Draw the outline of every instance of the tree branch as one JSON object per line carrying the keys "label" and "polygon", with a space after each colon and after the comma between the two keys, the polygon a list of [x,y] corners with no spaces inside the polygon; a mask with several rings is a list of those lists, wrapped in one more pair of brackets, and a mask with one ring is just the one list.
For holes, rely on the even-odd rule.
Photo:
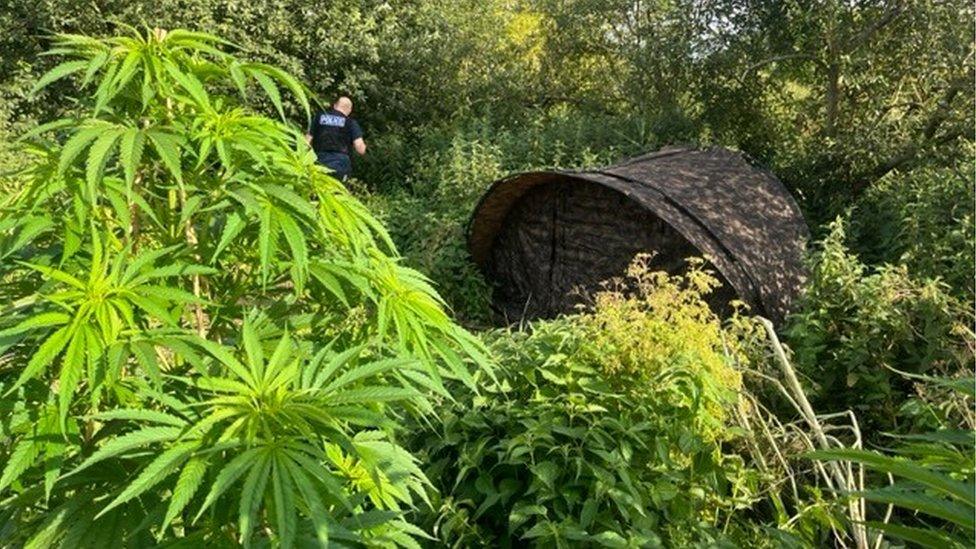
{"label": "tree branch", "polygon": [[896,1],[893,7],[870,25],[864,29],[855,37],[845,45],[845,50],[849,53],[859,48],[869,41],[875,34],[901,16],[904,11],[904,4],[900,1]]}
{"label": "tree branch", "polygon": [[960,126],[935,139],[939,130],[950,117],[952,110],[952,104],[955,99],[967,86],[971,86],[974,74],[970,73],[951,82],[935,109],[924,125],[920,137],[906,144],[896,153],[863,176],[855,180],[853,190],[856,195],[862,192],[873,182],[894,170],[903,167],[916,160],[919,153],[925,146],[934,143],[940,144],[948,142],[967,134],[971,129]]}
{"label": "tree branch", "polygon": [[820,65],[824,65],[823,61],[811,54],[803,53],[791,53],[778,55],[762,60],[747,67],[739,78],[740,82],[745,80],[746,77],[752,72],[765,65],[781,61],[792,59],[805,59],[810,60]]}

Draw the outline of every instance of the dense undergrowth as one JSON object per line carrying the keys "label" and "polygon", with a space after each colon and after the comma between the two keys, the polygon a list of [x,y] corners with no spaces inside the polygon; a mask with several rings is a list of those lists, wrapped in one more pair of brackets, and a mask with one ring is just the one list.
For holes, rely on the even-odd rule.
{"label": "dense undergrowth", "polygon": [[[162,22],[221,28],[260,59],[278,61],[304,77],[313,91],[273,65],[251,62],[215,37],[183,31],[151,32],[116,39],[60,38],[58,61],[36,61],[37,38],[16,27],[0,39],[9,76],[2,78],[0,173],[0,191],[0,545],[13,547],[206,546],[498,547],[873,547],[880,543],[967,547],[973,544],[973,146],[957,129],[972,124],[965,88],[954,88],[957,48],[955,10],[921,3],[877,28],[858,26],[884,14],[798,13],[774,3],[716,12],[740,29],[739,36],[714,36],[679,8],[666,9],[654,59],[591,31],[614,9],[527,2],[509,25],[495,25],[503,11],[456,3],[354,8],[337,36],[308,36],[301,12],[262,1],[228,15],[219,1],[196,3],[184,13],[165,1],[117,7],[125,17],[151,13]],[[492,329],[491,287],[466,257],[464,231],[474,204],[491,182],[514,171],[601,165],[668,143],[738,146],[771,168],[794,190],[811,223],[810,277],[794,315],[776,331],[745,309],[722,321],[703,302],[716,281],[701,269],[677,277],[655,272],[653,257],[639,260],[630,271],[640,292],[624,294],[609,285],[588,311],[544,322]],[[361,93],[370,151],[346,190],[318,167],[300,145],[306,94],[336,89]],[[103,17],[82,13],[53,27],[104,32]],[[681,57],[688,36],[724,43],[713,55]],[[830,66],[845,75],[833,108],[821,87]],[[801,37],[843,33],[838,51],[820,51]],[[926,36],[925,76],[907,72],[915,43]],[[23,4],[19,20],[0,12],[0,26],[46,16]],[[22,87],[64,60],[36,94]],[[794,56],[756,66],[759,56]],[[887,84],[892,105],[876,105]]]}
{"label": "dense undergrowth", "polygon": [[504,329],[485,336],[500,365],[498,379],[485,379],[481,394],[470,393],[443,410],[442,421],[430,434],[422,430],[414,442],[440,492],[430,523],[441,540],[453,546],[517,546],[524,543],[537,547],[607,546],[681,546],[718,542],[755,544],[758,526],[738,513],[762,497],[759,475],[728,447],[741,436],[729,429],[742,381],[727,353],[741,353],[737,330],[723,327],[701,298],[716,281],[698,270],[681,279],[647,270],[646,264],[635,264],[633,275],[639,278],[640,295],[631,298],[609,291],[599,296],[594,312],[533,324],[529,331]]}
{"label": "dense undergrowth", "polygon": [[[497,128],[487,120],[474,120],[459,128],[436,129],[412,139],[396,133],[378,138],[373,146],[381,153],[364,161],[356,176],[366,183],[367,202],[383,219],[404,256],[438,283],[441,293],[462,321],[484,326],[490,324],[490,290],[466,255],[465,236],[468,221],[477,201],[493,181],[519,171],[548,168],[581,168],[601,165],[655,146],[653,135],[635,124],[622,124],[609,117],[583,119],[570,112],[557,112],[537,116],[516,129]],[[622,140],[624,146],[606,146]]]}
{"label": "dense undergrowth", "polygon": [[[629,465],[625,479],[588,472],[582,463],[604,470],[598,459],[619,460],[617,454],[588,455],[606,440],[627,440],[632,427],[675,422],[681,406],[647,407],[629,391],[592,395],[574,384],[594,371],[628,373],[659,368],[678,357],[702,366],[709,355],[679,352],[716,325],[715,319],[687,317],[675,296],[654,289],[650,296],[668,296],[656,307],[612,297],[592,314],[532,325],[512,332],[489,332],[488,342],[505,369],[500,381],[442,411],[445,421],[421,446],[441,495],[435,514],[420,513],[440,541],[457,546],[538,544],[629,546],[709,544],[787,546],[860,545],[875,540],[893,496],[881,494],[851,513],[835,496],[858,486],[883,485],[887,477],[867,473],[868,483],[859,480],[852,460],[849,478],[829,478],[834,472],[813,470],[803,451],[824,449],[807,430],[811,421],[796,408],[797,395],[786,395],[765,335],[754,326],[722,332],[727,346],[741,336],[746,366],[733,360],[744,376],[735,417],[724,419],[725,440],[682,449],[712,456],[702,463],[706,494],[722,494],[720,503],[684,498],[695,510],[671,515],[668,502],[658,500],[656,474],[681,483],[689,470],[657,455],[642,455]],[[832,223],[816,229],[809,256],[810,280],[784,332],[801,390],[828,432],[846,431],[848,435],[832,435],[826,445],[891,448],[892,437],[958,432],[956,442],[929,440],[927,452],[954,452],[954,465],[945,464],[954,481],[972,482],[971,398],[967,391],[946,392],[938,379],[957,379],[966,387],[974,367],[972,265],[974,248],[971,161],[948,168],[889,174]],[[603,149],[576,125],[580,119],[548,115],[544,131],[531,123],[520,131],[495,131],[483,120],[440,137],[414,142],[403,185],[384,191],[384,178],[367,164],[361,175],[374,188],[362,190],[387,224],[407,259],[432,277],[461,321],[480,327],[491,321],[490,288],[466,257],[464,237],[470,211],[491,182],[512,172],[542,167],[584,167],[609,163],[642,148]],[[649,516],[627,512],[623,503],[602,515],[584,505],[592,493],[609,494],[618,484],[635,485],[646,481],[638,507],[654,510]],[[898,524],[927,525],[956,531],[955,543],[967,545],[966,520],[951,527],[907,511],[895,511],[889,539],[918,539]],[[576,409],[592,404],[611,410],[603,399],[629,402],[625,411],[589,417]],[[577,425],[610,432],[574,445]],[[930,497],[911,486],[901,504]],[[560,473],[548,480],[548,465],[537,472],[538,453]],[[615,526],[600,538],[595,516]],[[680,432],[662,432],[650,438],[680,440]],[[653,148],[656,138],[647,133],[636,136]],[[851,519],[871,522],[872,528],[853,528]],[[728,347],[711,357],[730,361]],[[540,144],[530,155],[522,149],[526,143]],[[937,381],[925,382],[910,376],[922,374]],[[617,342],[592,353],[609,338]]]}

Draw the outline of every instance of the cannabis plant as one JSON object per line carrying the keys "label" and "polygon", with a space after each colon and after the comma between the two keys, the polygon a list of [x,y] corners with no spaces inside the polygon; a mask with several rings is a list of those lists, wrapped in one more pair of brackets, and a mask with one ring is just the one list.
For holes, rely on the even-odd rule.
{"label": "cannabis plant", "polygon": [[[239,59],[222,39],[198,32],[129,29],[125,35],[104,39],[72,35],[56,36],[51,54],[66,59],[37,82],[37,88],[72,77],[84,92],[73,115],[39,126],[20,140],[28,167],[6,185],[16,190],[0,201],[0,394],[0,539],[5,546],[50,547],[257,544],[288,547],[303,544],[413,546],[424,533],[404,520],[404,511],[425,503],[427,482],[411,455],[396,444],[396,430],[404,413],[420,417],[431,411],[430,396],[446,396],[445,378],[473,386],[487,361],[477,340],[450,320],[438,295],[424,277],[401,264],[384,228],[315,159],[288,113],[309,114],[307,89],[280,68]],[[278,118],[264,116],[253,104],[272,105]]]}

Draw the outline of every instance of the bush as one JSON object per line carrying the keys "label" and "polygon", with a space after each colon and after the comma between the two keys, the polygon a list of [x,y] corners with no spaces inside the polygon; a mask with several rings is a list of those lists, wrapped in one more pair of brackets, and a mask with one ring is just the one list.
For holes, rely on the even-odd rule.
{"label": "bush", "polygon": [[425,199],[401,192],[386,196],[373,194],[367,202],[389,228],[391,237],[403,255],[405,263],[429,276],[449,307],[463,323],[479,326],[487,326],[491,318],[490,306],[491,292],[488,283],[468,254],[462,218],[453,211],[444,211]]}
{"label": "bush", "polygon": [[976,279],[976,251],[973,174],[976,167],[971,159],[946,168],[919,170],[903,174],[893,173],[876,183],[855,204],[850,215],[850,245],[865,263],[876,266],[886,264],[905,265],[913,276],[920,279],[940,279],[947,284],[953,295],[971,302],[976,294],[974,283]]}
{"label": "bush", "polygon": [[788,330],[790,343],[800,368],[813,386],[817,409],[832,410],[852,409],[857,413],[866,432],[898,428],[898,409],[910,393],[910,386],[894,369],[911,373],[949,374],[973,369],[973,353],[968,345],[970,316],[961,302],[949,295],[947,286],[936,280],[919,281],[910,276],[906,266],[885,265],[876,269],[869,268],[844,245],[846,224],[839,219],[831,225],[830,233],[811,256],[810,279]]}
{"label": "bush", "polygon": [[[557,108],[528,110],[519,115],[519,124],[513,125],[487,117],[473,117],[445,125],[415,128],[413,133],[398,131],[382,133],[371,140],[371,154],[364,159],[359,173],[375,189],[389,191],[407,187],[419,194],[431,192],[442,183],[454,186],[462,186],[465,191],[482,188],[496,177],[519,171],[543,168],[579,168],[596,166],[657,148],[661,142],[651,130],[652,125],[636,116],[616,115],[561,107]],[[466,171],[465,166],[481,168],[474,172]]]}
{"label": "bush", "polygon": [[749,506],[756,494],[756,476],[739,457],[722,450],[723,442],[736,438],[725,412],[735,401],[741,382],[724,351],[723,343],[736,349],[737,335],[725,330],[703,302],[702,293],[715,284],[714,278],[695,270],[684,279],[638,272],[640,294],[632,299],[613,291],[600,296],[595,313],[533,324],[531,333],[502,330],[488,335],[489,343],[503,368],[498,380],[483,378],[481,395],[470,395],[443,411],[436,435],[422,431],[411,443],[425,454],[428,475],[441,492],[433,529],[441,543],[459,546],[666,546],[712,543],[752,532],[751,525],[730,516],[737,509]]}
{"label": "bush", "polygon": [[476,140],[468,141],[456,136],[445,148],[432,150],[417,156],[412,165],[412,175],[406,180],[405,187],[369,197],[370,203],[384,220],[408,264],[431,277],[438,285],[445,300],[464,322],[485,325],[489,320],[490,291],[487,283],[468,255],[464,233],[468,217],[479,196],[491,182],[502,176],[497,149]]}

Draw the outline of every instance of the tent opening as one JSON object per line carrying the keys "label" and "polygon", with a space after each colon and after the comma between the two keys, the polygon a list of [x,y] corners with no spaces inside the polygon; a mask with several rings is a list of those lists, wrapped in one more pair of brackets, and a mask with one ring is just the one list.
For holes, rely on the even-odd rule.
{"label": "tent opening", "polygon": [[[494,303],[507,323],[526,318],[550,318],[560,314],[573,312],[581,305],[585,307],[608,280],[623,282],[627,269],[638,253],[654,254],[650,268],[678,275],[688,269],[687,258],[702,256],[701,252],[676,230],[638,202],[606,186],[587,181],[556,179],[528,189],[507,213],[497,236],[486,266],[495,288]],[[708,265],[722,285],[709,296],[709,304],[719,315],[729,312],[729,302],[736,297],[734,289],[714,267]]]}

